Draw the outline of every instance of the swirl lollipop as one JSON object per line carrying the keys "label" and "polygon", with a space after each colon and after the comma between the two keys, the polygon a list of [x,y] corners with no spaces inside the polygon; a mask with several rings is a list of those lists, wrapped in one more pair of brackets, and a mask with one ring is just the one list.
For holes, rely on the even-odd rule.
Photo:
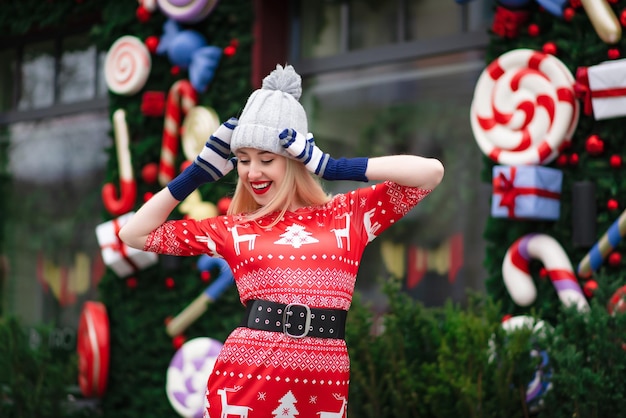
{"label": "swirl lollipop", "polygon": [[479,78],[475,90],[470,112],[471,125],[476,140],[482,152],[493,160],[503,165],[530,165],[547,164],[558,155],[560,146],[565,142],[569,142],[577,124],[579,113],[579,106],[574,94],[574,78],[565,65],[554,56],[527,49],[516,49],[503,54],[486,68]]}
{"label": "swirl lollipop", "polygon": [[113,92],[117,94],[130,96],[135,94],[143,88],[147,80],[151,70],[151,60],[149,51],[142,41],[136,37],[132,36],[123,36],[113,43],[107,54],[105,62],[105,77],[108,88]]}

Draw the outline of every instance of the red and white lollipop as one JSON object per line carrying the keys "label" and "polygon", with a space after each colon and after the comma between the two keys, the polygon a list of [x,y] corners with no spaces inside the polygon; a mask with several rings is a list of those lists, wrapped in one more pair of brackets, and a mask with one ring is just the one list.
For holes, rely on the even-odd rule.
{"label": "red and white lollipop", "polygon": [[535,165],[546,164],[556,158],[562,145],[570,141],[577,124],[579,115],[579,105],[575,97],[574,90],[575,79],[566,66],[557,58],[551,55],[528,49],[517,49],[505,53],[488,65],[481,75],[476,85],[470,112],[471,124],[474,136],[482,152],[493,160],[503,165]]}
{"label": "red and white lollipop", "polygon": [[202,337],[192,339],[183,344],[173,357],[167,370],[166,385],[166,391],[169,402],[179,415],[183,417],[194,417],[201,418],[203,414],[207,380],[212,371],[218,355],[222,348],[223,344],[215,339]]}
{"label": "red and white lollipop", "polygon": [[110,342],[109,321],[105,306],[101,303],[88,301],[84,305],[80,318],[77,335],[77,350],[79,362],[79,384],[82,394],[86,397],[100,397],[104,395],[107,383],[110,357]]}
{"label": "red and white lollipop", "polygon": [[130,96],[135,94],[143,88],[147,80],[151,70],[151,61],[150,52],[142,41],[138,38],[133,36],[128,35],[122,37],[115,41],[108,51],[105,62],[105,77],[108,88],[113,92],[120,95],[126,95]]}

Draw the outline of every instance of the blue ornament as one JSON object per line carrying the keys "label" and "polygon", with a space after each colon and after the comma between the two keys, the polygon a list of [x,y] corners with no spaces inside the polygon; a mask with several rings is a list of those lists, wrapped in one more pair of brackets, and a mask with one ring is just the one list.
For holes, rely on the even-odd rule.
{"label": "blue ornament", "polygon": [[207,89],[208,85],[212,80],[222,55],[222,49],[215,46],[207,46],[200,49],[194,53],[189,68],[189,81],[197,92],[202,93]]}
{"label": "blue ornament", "polygon": [[197,263],[198,270],[203,271],[209,271],[215,268],[219,268],[219,274],[217,278],[212,281],[211,285],[208,286],[203,293],[211,300],[217,300],[225,290],[233,284],[234,280],[232,272],[227,262],[221,258],[211,257],[207,255],[201,255]]}
{"label": "blue ornament", "polygon": [[182,68],[187,68],[191,63],[193,54],[201,48],[207,45],[206,39],[199,32],[192,30],[182,30],[179,24],[173,20],[167,20],[163,27],[163,33],[160,39],[156,53],[162,55],[167,54],[171,63]]}
{"label": "blue ornament", "polygon": [[537,0],[537,3],[541,6],[547,11],[553,15],[562,19],[564,10],[569,4],[569,0]]}

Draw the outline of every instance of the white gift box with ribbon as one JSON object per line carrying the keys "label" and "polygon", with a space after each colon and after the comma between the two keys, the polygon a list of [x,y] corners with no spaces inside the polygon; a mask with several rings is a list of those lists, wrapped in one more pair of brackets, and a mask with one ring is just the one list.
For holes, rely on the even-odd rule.
{"label": "white gift box with ribbon", "polygon": [[119,239],[118,233],[121,228],[134,214],[134,212],[129,212],[121,216],[110,221],[98,225],[95,230],[104,263],[109,267],[121,278],[126,277],[140,270],[155,264],[159,261],[157,254],[136,249],[128,246]]}

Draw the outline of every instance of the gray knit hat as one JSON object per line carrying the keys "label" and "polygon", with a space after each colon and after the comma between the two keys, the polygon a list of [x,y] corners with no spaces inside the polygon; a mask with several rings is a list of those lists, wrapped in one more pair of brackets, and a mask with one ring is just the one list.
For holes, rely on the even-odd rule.
{"label": "gray knit hat", "polygon": [[234,130],[231,141],[231,149],[234,153],[239,148],[249,147],[264,150],[290,157],[292,156],[279,143],[279,135],[284,129],[291,128],[304,135],[308,134],[308,128],[306,112],[298,101],[301,95],[301,78],[290,64],[284,67],[277,65],[275,70],[265,77],[262,84],[262,88],[255,91],[250,95],[241,115],[237,126]]}

